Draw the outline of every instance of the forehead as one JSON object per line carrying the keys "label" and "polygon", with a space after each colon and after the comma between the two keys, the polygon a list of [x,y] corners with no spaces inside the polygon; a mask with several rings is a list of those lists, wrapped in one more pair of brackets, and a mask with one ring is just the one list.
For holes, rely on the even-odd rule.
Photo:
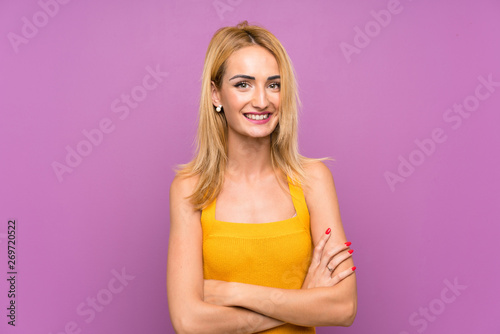
{"label": "forehead", "polygon": [[242,48],[234,52],[227,60],[226,75],[230,77],[236,74],[244,74],[257,77],[262,76],[266,77],[279,74],[279,68],[276,60],[272,53],[260,46],[250,46]]}

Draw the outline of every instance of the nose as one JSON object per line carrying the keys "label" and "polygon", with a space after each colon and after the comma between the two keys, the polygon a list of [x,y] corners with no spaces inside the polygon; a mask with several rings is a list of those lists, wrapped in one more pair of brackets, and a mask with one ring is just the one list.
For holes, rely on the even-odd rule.
{"label": "nose", "polygon": [[252,102],[252,106],[255,108],[259,109],[264,110],[268,107],[269,103],[266,90],[264,87],[256,87],[256,88],[253,95]]}

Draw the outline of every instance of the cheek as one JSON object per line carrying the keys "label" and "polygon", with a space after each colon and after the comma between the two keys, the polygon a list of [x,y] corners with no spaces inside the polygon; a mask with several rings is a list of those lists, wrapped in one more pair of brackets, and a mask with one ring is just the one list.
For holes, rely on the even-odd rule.
{"label": "cheek", "polygon": [[275,94],[277,95],[273,96],[271,100],[276,109],[279,110],[280,104],[280,96],[279,94]]}
{"label": "cheek", "polygon": [[276,125],[274,126],[277,126],[280,120],[280,114],[278,114],[280,113],[276,114],[275,121]]}
{"label": "cheek", "polygon": [[244,103],[245,99],[245,97],[240,94],[235,94],[230,92],[226,94],[225,97],[224,102],[225,100],[226,105],[230,106],[234,108],[239,108],[237,107]]}

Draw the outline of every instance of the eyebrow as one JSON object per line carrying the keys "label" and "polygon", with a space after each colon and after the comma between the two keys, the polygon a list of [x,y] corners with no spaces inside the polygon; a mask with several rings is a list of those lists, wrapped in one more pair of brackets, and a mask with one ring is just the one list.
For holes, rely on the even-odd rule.
{"label": "eyebrow", "polygon": [[[230,81],[237,78],[242,78],[250,80],[255,80],[255,77],[241,74],[238,74],[229,79],[229,81]],[[268,82],[270,80],[280,79],[280,75],[275,75],[267,78]]]}

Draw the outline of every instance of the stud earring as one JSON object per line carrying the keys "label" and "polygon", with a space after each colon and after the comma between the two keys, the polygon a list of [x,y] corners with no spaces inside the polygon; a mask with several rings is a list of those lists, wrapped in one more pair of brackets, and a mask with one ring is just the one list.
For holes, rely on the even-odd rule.
{"label": "stud earring", "polygon": [[218,105],[220,106],[216,107],[216,111],[219,112],[221,112],[222,108],[222,105]]}

